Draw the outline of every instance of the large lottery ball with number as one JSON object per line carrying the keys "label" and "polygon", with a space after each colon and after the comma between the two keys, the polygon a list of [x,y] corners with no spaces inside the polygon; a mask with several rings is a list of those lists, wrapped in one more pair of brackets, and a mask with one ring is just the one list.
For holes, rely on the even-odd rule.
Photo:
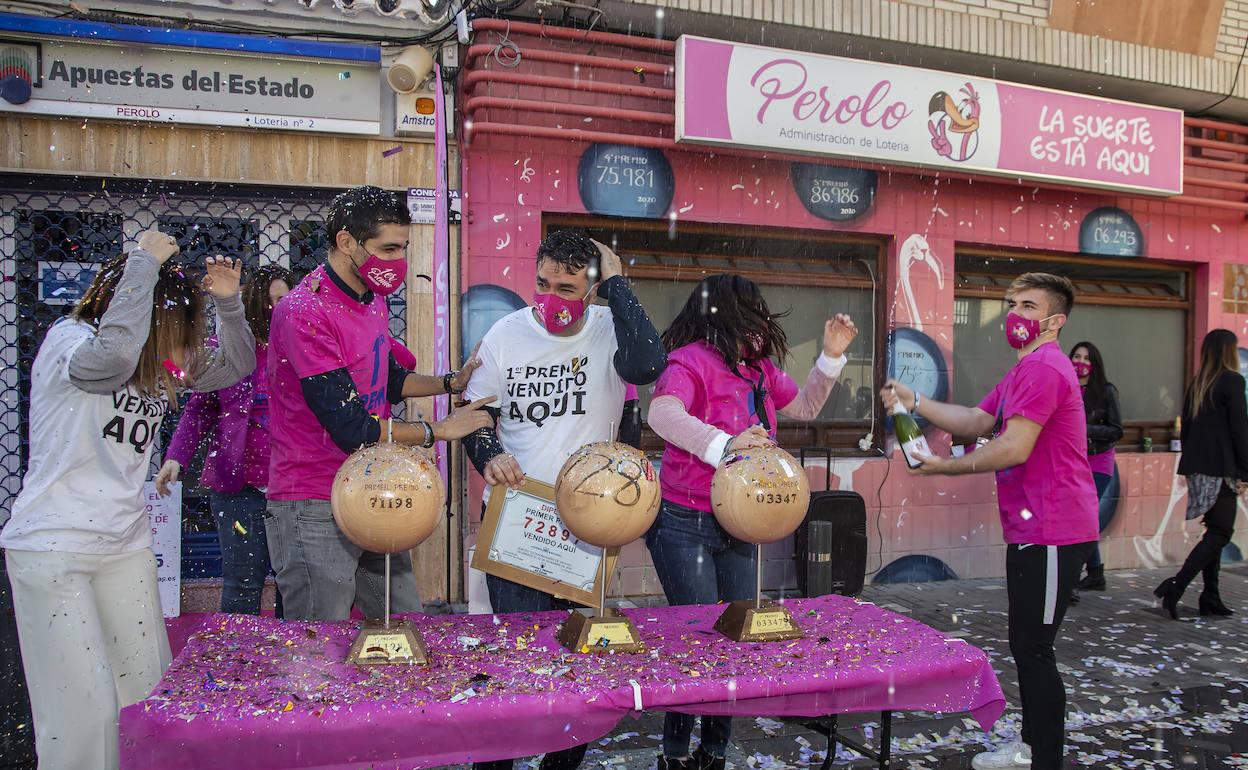
{"label": "large lottery ball with number", "polygon": [[632,542],[647,531],[656,518],[660,502],[660,489],[657,475],[652,464],[640,450],[618,442],[600,442],[584,446],[571,455],[559,472],[556,483],[555,502],[560,517],[568,528],[578,539],[599,547],[617,547]]}
{"label": "large lottery ball with number", "polygon": [[345,461],[335,476],[331,493],[331,506],[335,521],[346,537],[365,550],[377,553],[395,553],[410,549],[427,539],[442,520],[445,503],[445,489],[437,466],[414,448],[394,443],[384,443],[359,449]]}
{"label": "large lottery ball with number", "polygon": [[720,525],[730,534],[740,540],[752,543],[768,543],[783,539],[796,530],[806,515],[810,497],[809,481],[802,467],[792,456],[778,447],[770,446],[742,450],[727,458],[713,476],[711,491],[712,511]]}

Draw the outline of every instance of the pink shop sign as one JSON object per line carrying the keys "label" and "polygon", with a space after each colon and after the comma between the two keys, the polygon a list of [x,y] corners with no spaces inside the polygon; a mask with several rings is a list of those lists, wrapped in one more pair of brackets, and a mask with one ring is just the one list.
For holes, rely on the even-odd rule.
{"label": "pink shop sign", "polygon": [[744,146],[759,149],[965,171],[1157,195],[1176,195],[1182,192],[1183,111],[1093,97],[937,71],[681,36],[677,46],[676,135],[677,142]]}

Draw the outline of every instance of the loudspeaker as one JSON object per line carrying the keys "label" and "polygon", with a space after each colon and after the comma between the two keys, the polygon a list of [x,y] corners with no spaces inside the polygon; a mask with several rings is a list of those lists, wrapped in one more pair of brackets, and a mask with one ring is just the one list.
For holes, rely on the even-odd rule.
{"label": "loudspeaker", "polygon": [[796,572],[799,591],[806,596],[817,596],[832,593],[848,596],[857,596],[864,587],[868,547],[865,502],[860,494],[850,491],[831,490],[812,493],[806,519],[795,533]]}

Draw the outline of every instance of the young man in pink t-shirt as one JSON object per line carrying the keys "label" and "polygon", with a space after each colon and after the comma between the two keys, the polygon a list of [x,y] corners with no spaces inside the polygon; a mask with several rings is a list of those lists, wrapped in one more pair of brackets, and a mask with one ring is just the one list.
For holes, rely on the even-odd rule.
{"label": "young man in pink t-shirt", "polygon": [[[392,406],[405,398],[462,392],[478,362],[469,360],[462,371],[435,376],[413,374],[398,361],[412,362],[390,339],[387,297],[404,283],[410,216],[404,203],[396,194],[369,186],[350,189],[333,199],[325,221],[331,243],[330,255],[276,306],[271,323],[267,370],[270,399],[271,450],[267,492],[266,536],[287,620],[347,620],[355,603],[371,619],[383,615],[384,557],[361,549],[345,537],[334,521],[329,500],[334,476],[351,451],[390,438],[404,444],[432,447],[437,440],[453,441],[492,423],[482,407],[494,400],[487,397],[456,411],[439,423],[389,421]],[[391,611],[416,612],[421,607],[409,554],[400,552],[391,561]]]}
{"label": "young man in pink t-shirt", "polygon": [[1080,388],[1072,364],[1055,341],[1074,303],[1074,288],[1067,278],[1043,273],[1026,273],[1015,280],[1006,295],[1009,311],[1005,323],[1006,341],[1018,351],[1018,363],[977,407],[964,407],[923,398],[896,381],[888,381],[880,395],[889,410],[897,401],[938,428],[959,436],[991,436],[993,440],[961,458],[924,457],[915,475],[956,475],[995,471],[1001,521],[1007,546],[1007,586],[1009,605],[1009,644],[1017,666],[1022,710],[1021,738],[997,750],[976,755],[971,766],[977,770],[1060,770],[1064,752],[1065,691],[1055,659],[1054,642],[1082,565],[1098,539],[1098,502],[1086,452],[1086,423]]}

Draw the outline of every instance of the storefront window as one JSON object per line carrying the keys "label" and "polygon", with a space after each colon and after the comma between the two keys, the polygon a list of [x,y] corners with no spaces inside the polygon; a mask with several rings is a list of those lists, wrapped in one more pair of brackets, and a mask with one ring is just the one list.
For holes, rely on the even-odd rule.
{"label": "storefront window", "polygon": [[[804,383],[812,365],[820,353],[823,325],[832,312],[850,313],[862,331],[847,353],[849,361],[820,415],[819,419],[869,419],[873,404],[871,399],[873,322],[870,290],[765,285],[761,287],[769,307],[776,313],[789,311],[781,321],[792,349],[783,369],[800,385]],[[646,279],[633,281],[633,288],[660,332],[668,327],[686,301],[697,282],[688,280],[661,280]],[[644,408],[648,403],[648,394],[642,394]]]}
{"label": "storefront window", "polygon": [[1187,365],[1187,322],[1186,273],[1145,265],[1136,270],[1072,263],[992,259],[959,256],[957,261],[958,283],[954,312],[953,401],[971,405],[983,397],[1016,362],[1016,355],[1004,340],[1003,323],[1005,315],[1004,289],[1016,275],[1037,269],[1066,275],[1076,283],[1077,301],[1059,341],[1065,352],[1084,339],[1097,345],[1104,358],[1107,376],[1119,390],[1124,421],[1162,424],[1180,415]]}
{"label": "storefront window", "polygon": [[[783,368],[801,386],[821,351],[823,323],[835,313],[850,313],[861,332],[847,352],[848,362],[819,415],[812,421],[781,420],[781,442],[792,449],[815,446],[857,450],[857,444],[869,426],[877,407],[871,388],[883,366],[876,358],[877,277],[880,273],[881,243],[872,239],[779,228],[744,227],[671,221],[553,217],[545,222],[547,233],[566,227],[585,227],[592,237],[612,247],[621,258],[624,272],[660,333],[668,327],[700,280],[709,275],[734,272],[758,283],[773,313],[788,313],[780,320],[790,343],[790,355]],[[649,412],[650,388],[639,391],[643,416]],[[655,436],[644,440],[648,450],[662,445]]]}

